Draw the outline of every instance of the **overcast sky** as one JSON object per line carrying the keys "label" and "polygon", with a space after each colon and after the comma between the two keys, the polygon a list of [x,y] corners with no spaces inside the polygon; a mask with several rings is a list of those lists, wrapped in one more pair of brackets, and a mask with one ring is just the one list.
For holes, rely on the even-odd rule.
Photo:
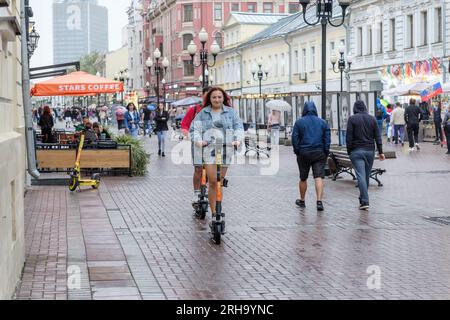
{"label": "overcast sky", "polygon": [[[52,6],[53,0],[30,0],[30,5],[32,6],[34,14],[32,21],[36,21],[36,29],[40,36],[40,40],[39,45],[31,60],[31,67],[35,67],[53,64],[53,53],[52,26],[53,22]],[[106,6],[108,9],[109,21],[109,51],[117,49],[121,46],[121,34],[122,29],[127,23],[127,19],[126,10],[132,0],[99,0],[100,5]]]}

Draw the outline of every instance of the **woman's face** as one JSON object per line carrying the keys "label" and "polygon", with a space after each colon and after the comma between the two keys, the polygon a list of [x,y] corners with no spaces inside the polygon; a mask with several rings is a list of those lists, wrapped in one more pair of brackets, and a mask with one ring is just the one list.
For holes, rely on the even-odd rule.
{"label": "woman's face", "polygon": [[159,110],[162,111],[163,111],[164,107],[164,105],[163,104],[159,104]]}
{"label": "woman's face", "polygon": [[221,108],[223,104],[224,100],[224,97],[222,92],[218,90],[217,90],[213,92],[212,92],[210,97],[212,106],[214,108]]}
{"label": "woman's face", "polygon": [[133,104],[130,104],[129,106],[129,110],[132,111],[134,111],[135,108]]}

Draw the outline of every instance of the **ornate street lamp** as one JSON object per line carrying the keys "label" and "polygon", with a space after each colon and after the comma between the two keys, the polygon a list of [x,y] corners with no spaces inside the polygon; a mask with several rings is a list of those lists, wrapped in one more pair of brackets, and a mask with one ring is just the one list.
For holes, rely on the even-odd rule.
{"label": "ornate street lamp", "polygon": [[36,32],[35,27],[33,24],[32,30],[29,34],[28,39],[28,49],[29,57],[31,58],[35,51],[38,46],[40,35]]}
{"label": "ornate street lamp", "polygon": [[[252,76],[255,81],[259,81],[259,98],[262,99],[262,81],[266,81],[268,78],[269,71],[267,66],[263,67],[263,60],[261,56],[257,61],[257,65],[253,63],[251,71],[252,75]],[[263,149],[259,147],[259,133],[257,120],[256,103],[255,104],[255,127],[257,143],[256,148],[257,158],[259,159],[260,152],[261,153],[265,153]]]}
{"label": "ornate street lamp", "polygon": [[[347,62],[344,58],[345,46],[340,46],[339,49],[340,58],[338,59],[334,52],[331,57],[330,60],[333,66],[333,71],[336,73],[340,73],[340,92],[339,96],[337,100],[337,114],[338,128],[339,146],[342,146],[341,128],[340,113],[340,107],[342,104],[343,82],[343,77],[345,73],[345,79],[350,80],[349,74],[352,62],[353,62],[353,58],[349,53],[347,56]],[[338,61],[338,70],[336,70],[336,64]]]}
{"label": "ornate street lamp", "polygon": [[303,19],[305,23],[312,26],[317,25],[320,23],[322,27],[322,88],[321,86],[322,94],[321,102],[322,112],[321,117],[326,120],[326,54],[327,50],[326,31],[327,23],[334,27],[339,27],[344,24],[346,11],[352,0],[338,0],[339,5],[342,9],[342,20],[339,24],[335,24],[332,22],[333,8],[333,0],[316,0],[316,6],[317,10],[316,13],[317,21],[312,23],[307,20],[306,15],[307,8],[311,1],[309,0],[299,0],[302,7]]}
{"label": "ornate street lamp", "polygon": [[156,88],[157,104],[159,108],[159,98],[160,94],[159,89],[160,76],[164,76],[166,72],[169,65],[169,61],[165,56],[162,61],[160,63],[161,53],[158,47],[154,50],[153,55],[155,59],[155,64],[153,61],[150,56],[146,62],[146,67],[147,65],[150,75],[151,73],[152,66],[154,66],[154,72],[156,76]]}
{"label": "ornate street lamp", "polygon": [[201,43],[202,47],[199,52],[200,56],[200,64],[196,66],[194,63],[194,58],[197,51],[197,46],[192,39],[190,43],[187,48],[188,51],[191,56],[191,60],[194,67],[202,67],[202,87],[205,88],[208,86],[208,82],[206,74],[206,69],[207,67],[211,68],[215,65],[217,56],[220,51],[220,47],[215,40],[213,42],[210,48],[211,53],[213,57],[214,61],[212,65],[208,64],[208,51],[204,48],[208,40],[208,34],[203,26],[199,34],[199,39]]}

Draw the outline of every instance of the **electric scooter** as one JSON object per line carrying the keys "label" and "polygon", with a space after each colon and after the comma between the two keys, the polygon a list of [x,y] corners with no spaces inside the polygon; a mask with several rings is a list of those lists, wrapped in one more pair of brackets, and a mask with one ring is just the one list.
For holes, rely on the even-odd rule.
{"label": "electric scooter", "polygon": [[73,192],[78,188],[82,186],[90,186],[94,189],[98,189],[100,185],[100,174],[98,173],[93,174],[90,179],[81,179],[81,171],[80,164],[81,154],[84,144],[84,137],[85,139],[84,133],[81,133],[79,145],[77,151],[75,166],[70,175],[69,190]]}
{"label": "electric scooter", "polygon": [[203,163],[202,167],[201,184],[199,198],[198,202],[194,203],[193,205],[195,212],[196,217],[201,220],[204,220],[208,211],[208,204],[207,183],[207,177],[205,164]]}

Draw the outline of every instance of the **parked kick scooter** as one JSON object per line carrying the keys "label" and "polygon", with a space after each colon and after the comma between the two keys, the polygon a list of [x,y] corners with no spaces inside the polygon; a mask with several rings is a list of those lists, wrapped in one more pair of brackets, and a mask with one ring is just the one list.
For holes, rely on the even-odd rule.
{"label": "parked kick scooter", "polygon": [[80,164],[81,154],[84,144],[84,133],[81,133],[79,145],[77,151],[75,166],[70,175],[69,190],[73,192],[78,188],[82,186],[90,186],[94,189],[98,189],[100,185],[100,174],[97,173],[92,175],[90,179],[81,179],[81,173]]}

